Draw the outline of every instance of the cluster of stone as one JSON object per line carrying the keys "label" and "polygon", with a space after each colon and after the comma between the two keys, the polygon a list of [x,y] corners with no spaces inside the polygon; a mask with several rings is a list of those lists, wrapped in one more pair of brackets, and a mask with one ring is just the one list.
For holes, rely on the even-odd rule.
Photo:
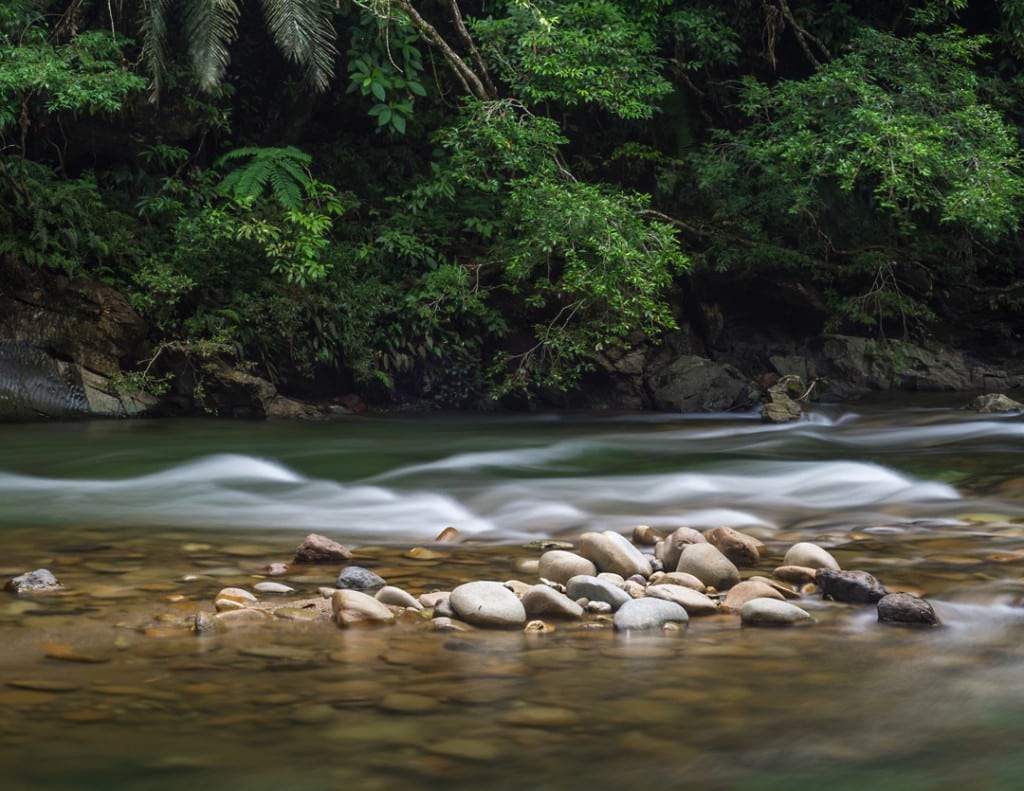
{"label": "cluster of stone", "polygon": [[[416,595],[391,584],[370,569],[348,564],[340,571],[334,587],[321,588],[319,597],[278,605],[272,599],[294,592],[285,584],[267,581],[253,586],[264,598],[240,588],[224,588],[214,600],[215,613],[197,613],[194,631],[204,633],[276,619],[301,620],[331,619],[341,628],[391,624],[408,619],[439,632],[472,628],[519,629],[529,632],[554,632],[553,622],[580,622],[585,629],[609,625],[620,632],[685,629],[691,617],[738,616],[744,627],[812,625],[817,620],[803,607],[814,599],[854,605],[875,605],[880,623],[935,626],[939,622],[929,602],[907,593],[891,593],[874,577],[864,570],[842,570],[833,555],[817,544],[802,541],[788,548],[782,562],[767,575],[756,573],[766,548],[758,538],[724,526],[702,532],[684,526],[663,537],[647,526],[636,526],[631,540],[614,531],[583,533],[575,550],[549,548],[537,560],[524,563],[519,570],[537,574],[537,582],[480,580],[466,582],[449,591],[430,591]],[[297,562],[335,562],[352,558],[350,551],[322,537],[310,536],[299,550]],[[310,544],[331,549],[326,553],[308,551]]]}

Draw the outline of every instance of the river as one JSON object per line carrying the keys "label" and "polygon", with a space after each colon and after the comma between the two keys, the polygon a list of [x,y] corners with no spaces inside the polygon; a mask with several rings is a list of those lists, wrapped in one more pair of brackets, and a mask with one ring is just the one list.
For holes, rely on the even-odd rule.
{"label": "river", "polygon": [[[1024,755],[1024,417],[973,414],[954,408],[967,399],[948,397],[818,407],[801,423],[764,427],[754,415],[560,415],[355,418],[327,423],[254,423],[205,420],[51,423],[0,426],[0,581],[34,568],[49,567],[67,587],[61,594],[0,597],[0,769],[4,789],[390,789],[394,788],[607,789],[639,786],[713,789],[989,789],[1018,788]],[[256,629],[198,638],[187,625],[224,585],[252,587],[272,561],[287,561],[307,532],[323,533],[355,549],[358,561],[414,593],[474,579],[512,580],[543,538],[572,541],[587,529],[629,532],[636,523],[658,528],[730,526],[755,534],[768,546],[767,572],[794,541],[819,541],[847,568],[868,570],[890,588],[927,596],[944,625],[924,631],[878,625],[873,609],[802,599],[818,623],[804,629],[742,629],[734,615],[694,618],[684,633],[643,636],[557,623],[553,634],[426,632],[416,617],[382,629],[343,630],[324,623],[278,622]],[[338,567],[295,569],[281,579],[308,596],[332,581]],[[460,531],[461,544],[430,543],[448,525]]]}

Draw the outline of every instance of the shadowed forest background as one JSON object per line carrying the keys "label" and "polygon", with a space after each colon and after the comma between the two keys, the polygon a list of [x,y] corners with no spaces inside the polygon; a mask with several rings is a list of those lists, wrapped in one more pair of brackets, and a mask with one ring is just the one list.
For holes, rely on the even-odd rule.
{"label": "shadowed forest background", "polygon": [[355,390],[380,403],[465,407],[500,399],[512,405],[579,389],[601,355],[620,355],[682,332],[712,345],[724,308],[803,336],[831,332],[1000,350],[1017,343],[1024,290],[1019,225],[1024,198],[1021,140],[1024,81],[1024,2],[862,2],[610,0],[364,0],[11,0],[0,7],[0,282],[41,283],[54,271],[105,283],[124,293],[150,326],[148,348],[129,364],[123,385],[161,392],[184,367],[200,373],[208,360],[227,360],[299,395]]}

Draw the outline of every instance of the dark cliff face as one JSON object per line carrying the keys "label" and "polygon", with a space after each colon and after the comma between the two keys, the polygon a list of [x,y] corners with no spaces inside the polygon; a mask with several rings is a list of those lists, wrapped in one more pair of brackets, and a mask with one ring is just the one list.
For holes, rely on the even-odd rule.
{"label": "dark cliff face", "polygon": [[0,420],[134,414],[140,405],[118,394],[109,379],[136,362],[145,349],[149,325],[132,309],[125,296],[108,286],[82,278],[71,278],[30,268],[7,259],[0,268]]}

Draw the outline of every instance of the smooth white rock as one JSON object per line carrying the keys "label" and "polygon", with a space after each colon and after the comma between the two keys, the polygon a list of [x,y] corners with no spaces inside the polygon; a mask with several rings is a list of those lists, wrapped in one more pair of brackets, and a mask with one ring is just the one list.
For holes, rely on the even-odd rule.
{"label": "smooth white rock", "polygon": [[501,582],[487,581],[476,581],[460,585],[452,591],[449,600],[452,609],[461,620],[476,626],[493,627],[505,627],[522,626],[527,620],[525,609],[519,598]]}
{"label": "smooth white rock", "polygon": [[838,562],[828,551],[814,543],[806,542],[799,542],[790,547],[784,557],[782,566],[799,566],[817,569],[828,569],[837,571],[841,570]]}
{"label": "smooth white rock", "polygon": [[720,611],[718,602],[702,593],[684,586],[669,584],[662,584],[649,587],[646,592],[646,596],[673,602],[683,607],[690,616],[712,615]]}
{"label": "smooth white rock", "polygon": [[613,618],[614,628],[619,631],[631,631],[659,629],[670,623],[687,624],[689,620],[689,616],[685,609],[677,603],[655,598],[632,599],[618,609]]}

